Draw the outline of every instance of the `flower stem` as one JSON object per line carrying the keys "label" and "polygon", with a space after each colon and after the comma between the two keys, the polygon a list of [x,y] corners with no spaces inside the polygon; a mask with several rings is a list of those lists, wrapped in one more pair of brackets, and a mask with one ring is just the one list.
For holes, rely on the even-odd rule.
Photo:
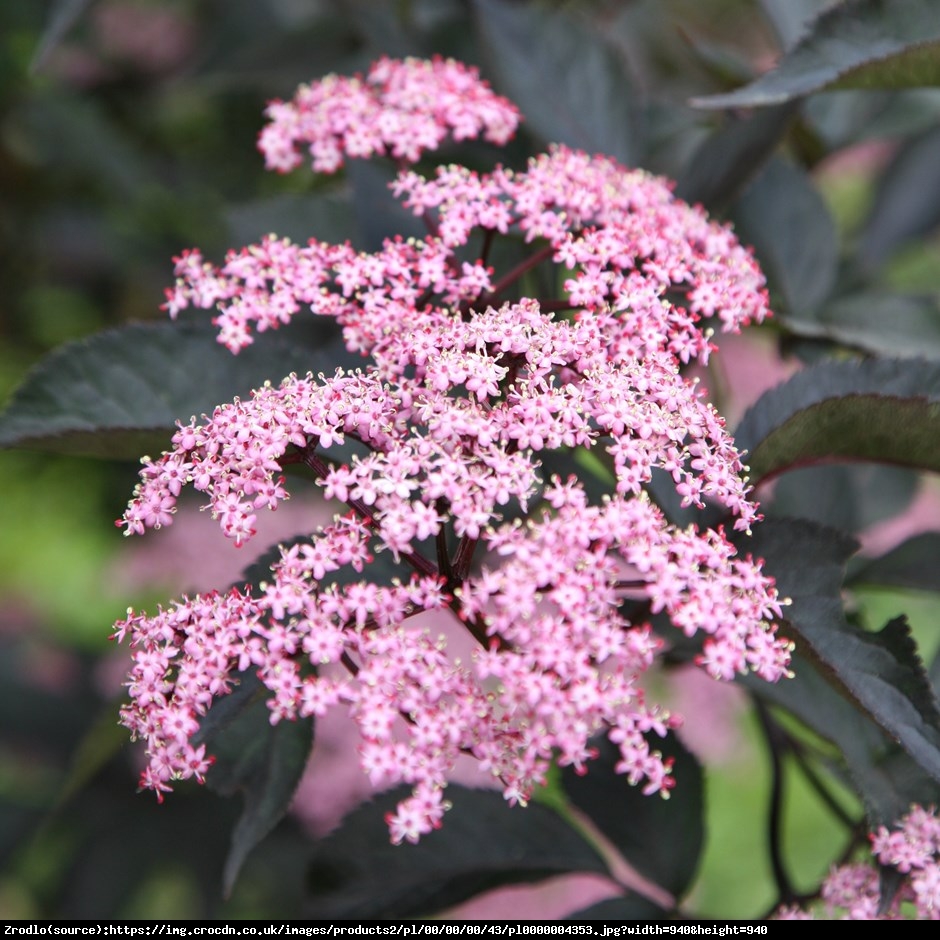
{"label": "flower stem", "polygon": [[486,299],[488,300],[497,299],[504,290],[520,278],[524,274],[546,260],[551,258],[555,249],[550,243],[534,253],[503,275],[493,286]]}

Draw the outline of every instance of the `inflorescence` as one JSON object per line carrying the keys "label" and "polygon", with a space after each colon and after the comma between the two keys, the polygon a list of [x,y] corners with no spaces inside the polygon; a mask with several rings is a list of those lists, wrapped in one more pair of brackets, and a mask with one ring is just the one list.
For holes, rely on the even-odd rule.
{"label": "inflorescence", "polygon": [[[472,755],[512,802],[524,803],[555,761],[584,771],[594,755],[590,739],[603,731],[620,749],[619,771],[646,792],[667,794],[673,783],[668,762],[652,742],[680,720],[646,698],[642,680],[668,642],[650,620],[667,618],[684,637],[701,637],[699,665],[719,680],[750,672],[772,682],[788,674],[790,644],[775,634],[782,603],[759,561],[737,552],[723,528],[676,527],[648,494],[655,473],[672,485],[684,506],[724,506],[727,526],[746,532],[759,517],[740,456],[719,415],[681,370],[711,353],[711,327],[733,332],[768,315],[764,277],[730,230],[676,199],[663,179],[558,145],[517,172],[499,166],[488,175],[447,164],[426,178],[413,165],[447,141],[480,137],[501,145],[515,132],[518,113],[470,69],[451,61],[382,60],[363,78],[328,77],[271,106],[259,143],[270,169],[291,171],[308,148],[315,171],[334,172],[349,158],[387,156],[399,164],[392,191],[428,228],[424,240],[392,238],[373,254],[312,240],[302,247],[272,236],[213,265],[191,250],[175,260],[177,280],[164,305],[172,317],[189,308],[213,309],[220,339],[233,353],[301,313],[335,318],[349,348],[368,358],[360,370],[288,377],[178,427],[169,452],[145,462],[133,500],[119,523],[128,535],[170,524],[183,486],[200,491],[225,535],[241,546],[254,535],[256,514],[288,498],[284,467],[301,464],[343,511],[308,538],[282,547],[263,584],[182,599],[152,616],[132,612],[115,629],[135,650],[123,723],[146,744],[149,761],[141,783],[161,795],[177,780],[205,776],[211,757],[192,741],[203,715],[249,669],[266,685],[273,724],[345,708],[359,726],[361,765],[375,785],[410,784],[413,792],[388,819],[393,841],[415,840],[440,824],[447,781],[459,756]],[[571,460],[588,453],[610,471],[610,492],[592,501]],[[536,268],[549,269],[559,289],[553,297],[520,296],[519,281]],[[525,252],[511,270],[497,273],[487,260],[495,238],[504,237]],[[430,610],[460,626],[469,643],[450,641],[416,616]],[[383,552],[399,575],[379,577],[377,561]]]}

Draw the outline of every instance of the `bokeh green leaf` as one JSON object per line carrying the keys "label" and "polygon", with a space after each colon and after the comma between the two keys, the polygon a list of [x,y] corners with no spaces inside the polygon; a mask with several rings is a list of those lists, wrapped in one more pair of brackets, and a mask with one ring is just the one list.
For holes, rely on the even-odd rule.
{"label": "bokeh green leaf", "polygon": [[776,67],[745,87],[730,93],[693,98],[692,105],[705,108],[766,107],[825,90],[857,88],[904,88],[939,84],[940,79],[940,8],[930,0],[846,0],[829,8],[819,15],[802,39],[787,53]]}
{"label": "bokeh green leaf", "polygon": [[480,38],[499,82],[499,90],[510,97],[521,109],[527,126],[545,143],[560,143],[591,152],[602,152],[626,163],[632,162],[640,151],[637,103],[630,76],[618,51],[601,33],[577,16],[576,11],[549,11],[536,3],[523,5],[502,0],[474,0]]}

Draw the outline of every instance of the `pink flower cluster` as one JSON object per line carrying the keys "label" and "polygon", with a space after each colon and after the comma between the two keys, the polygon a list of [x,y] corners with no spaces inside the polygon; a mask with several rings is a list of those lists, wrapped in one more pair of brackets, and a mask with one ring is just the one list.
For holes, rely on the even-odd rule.
{"label": "pink flower cluster", "polygon": [[[450,166],[431,181],[403,172],[394,188],[430,226],[427,241],[390,240],[373,255],[313,241],[303,248],[272,237],[213,266],[191,251],[177,260],[177,285],[168,294],[168,311],[216,307],[221,340],[234,352],[303,309],[338,319],[348,346],[372,359],[362,371],[289,377],[177,428],[172,450],[144,463],[136,493],[120,524],[128,535],[169,524],[183,486],[191,485],[237,546],[252,538],[257,513],[288,497],[283,468],[301,464],[344,512],[308,538],[284,547],[264,584],[181,600],[152,616],[131,612],[115,631],[135,648],[124,723],[148,745],[143,785],[163,793],[177,780],[204,775],[210,758],[191,741],[207,708],[249,669],[265,683],[273,723],[345,708],[360,727],[362,767],[375,785],[410,784],[413,793],[388,820],[393,841],[415,840],[440,824],[448,778],[460,756],[471,755],[511,801],[524,803],[554,762],[586,770],[593,736],[604,731],[620,750],[618,770],[649,793],[669,794],[671,768],[651,741],[679,720],[646,699],[642,680],[667,641],[652,631],[650,617],[664,614],[683,635],[703,638],[699,664],[716,679],[752,672],[772,682],[787,674],[790,644],[775,635],[782,602],[757,560],[737,554],[722,529],[677,528],[646,493],[655,470],[665,472],[685,505],[720,504],[739,531],[758,519],[739,454],[716,411],[681,373],[681,363],[707,357],[710,341],[698,321],[714,315],[727,331],[768,314],[761,273],[729,232],[673,198],[662,180],[558,147],[516,175],[500,168],[487,178]],[[405,96],[441,132],[490,125],[493,96],[472,73],[453,63],[385,63],[379,65],[375,116],[412,82],[446,75],[451,96]],[[593,504],[578,477],[545,473],[542,465],[557,454],[590,454],[611,475],[611,493]],[[510,290],[525,272],[542,263],[569,271],[560,298],[512,297]],[[499,277],[483,256],[493,236],[515,233],[533,247],[529,258]],[[465,643],[444,639],[419,615],[429,611],[462,627]],[[303,91],[304,101],[322,101],[332,86],[363,93],[363,85],[331,79]],[[381,577],[372,563],[384,552],[398,575]],[[457,254],[482,230],[482,255]],[[342,154],[361,153],[336,136]]]}
{"label": "pink flower cluster", "polygon": [[300,147],[308,147],[314,172],[333,173],[341,167],[345,159],[387,155],[401,161],[416,162],[423,152],[436,150],[448,136],[457,141],[482,137],[498,145],[505,144],[515,132],[519,121],[518,110],[507,100],[494,94],[474,69],[452,60],[381,59],[370,68],[366,76],[347,77],[332,75],[310,85],[301,85],[292,102],[273,101],[265,112],[270,121],[258,140],[268,169],[286,173],[302,164]]}
{"label": "pink flower cluster", "polygon": [[[173,318],[189,306],[218,310],[219,341],[236,353],[252,342],[252,330],[275,329],[305,308],[316,314],[335,317],[343,325],[348,347],[377,356],[384,337],[416,331],[431,313],[439,320],[452,318],[455,308],[488,307],[529,267],[550,261],[572,272],[554,306],[595,320],[612,359],[631,359],[664,352],[684,363],[708,360],[710,329],[701,329],[701,319],[716,317],[724,331],[737,332],[742,326],[765,319],[768,312],[764,279],[753,259],[728,228],[709,221],[704,213],[674,198],[667,182],[642,171],[628,170],[609,159],[555,146],[517,174],[501,167],[485,176],[458,166],[441,167],[433,181],[404,170],[392,186],[407,207],[426,219],[431,234],[423,241],[388,240],[378,253],[356,252],[349,244],[333,245],[313,240],[303,247],[273,237],[229,255],[221,269],[205,262],[198,251],[184,252],[176,261],[177,281],[163,306]],[[484,258],[458,260],[458,252],[480,233],[517,235],[540,246],[520,267],[496,281]]]}
{"label": "pink flower cluster", "polygon": [[[934,809],[914,805],[899,822],[898,828],[891,830],[882,825],[872,836],[872,853],[880,865],[893,867],[906,876],[900,888],[893,897],[882,898],[879,872],[873,865],[862,862],[833,868],[823,885],[821,897],[825,908],[819,913],[828,919],[871,920],[888,920],[909,919],[940,920],[940,822]],[[778,919],[813,919],[813,913],[789,905],[777,913]]]}

